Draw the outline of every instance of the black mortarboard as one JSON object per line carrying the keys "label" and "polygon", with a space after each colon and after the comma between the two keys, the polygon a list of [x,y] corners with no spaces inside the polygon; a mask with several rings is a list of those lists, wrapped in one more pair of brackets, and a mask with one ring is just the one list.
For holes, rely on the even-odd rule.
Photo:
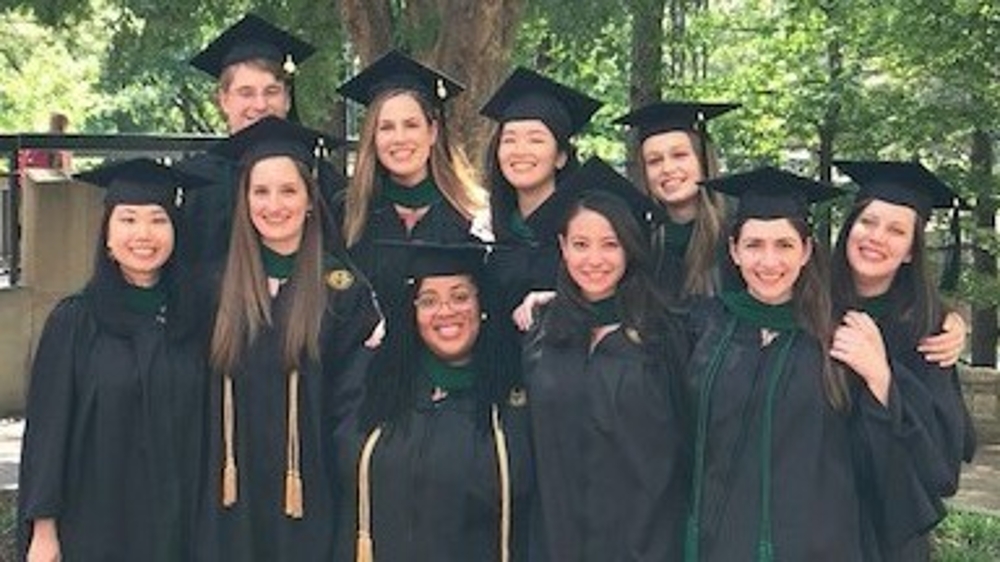
{"label": "black mortarboard", "polygon": [[558,140],[564,141],[582,129],[601,105],[601,102],[579,91],[564,85],[524,67],[518,67],[501,85],[480,111],[481,114],[501,123],[514,120],[539,119],[547,126]]}
{"label": "black mortarboard", "polygon": [[685,131],[704,132],[704,122],[740,107],[738,103],[674,102],[661,101],[647,105],[615,119],[613,123],[628,125],[637,129],[640,143],[652,135],[677,130]]}
{"label": "black mortarboard", "polygon": [[162,206],[166,211],[173,211],[180,205],[179,190],[196,188],[207,184],[211,180],[198,176],[192,175],[143,157],[117,162],[107,163],[91,170],[76,174],[75,178],[80,181],[98,186],[106,189],[104,203],[108,208],[118,204],[139,205],[154,204]]}
{"label": "black mortarboard", "polygon": [[400,248],[406,251],[406,269],[408,279],[419,280],[434,276],[459,275],[470,275],[477,279],[481,277],[489,254],[493,250],[491,245],[471,242],[457,243],[442,243],[418,239],[406,240],[376,240],[375,245],[390,248]]}
{"label": "black mortarboard", "polygon": [[443,73],[422,64],[397,50],[391,50],[339,87],[337,91],[346,97],[367,106],[383,91],[398,89],[417,91],[430,102],[441,104],[465,90],[463,86]]}
{"label": "black mortarboard", "polygon": [[765,219],[788,218],[808,218],[810,204],[827,200],[842,195],[842,191],[826,184],[772,167],[768,166],[743,173],[735,174],[703,182],[704,187],[740,198],[736,220],[750,218]]}
{"label": "black mortarboard", "polygon": [[597,191],[613,195],[622,200],[642,224],[648,224],[662,219],[660,212],[648,196],[639,190],[625,177],[599,157],[594,156],[589,159],[578,169],[571,174],[560,187],[570,197],[578,197],[588,192]]}
{"label": "black mortarboard", "polygon": [[314,46],[296,37],[253,14],[248,14],[238,22],[230,27],[222,33],[191,60],[190,64],[216,78],[220,77],[227,66],[253,59],[264,59],[280,63],[289,75],[294,74],[296,67],[313,54],[316,50]]}
{"label": "black mortarboard", "polygon": [[929,217],[932,208],[951,208],[955,206],[957,198],[955,192],[921,164],[917,162],[877,161],[835,161],[834,165],[850,177],[860,188],[855,198],[861,200],[873,198],[913,208],[925,220]]}
{"label": "black mortarboard", "polygon": [[287,156],[305,164],[312,169],[315,168],[316,162],[322,155],[323,150],[342,143],[318,131],[275,116],[268,116],[261,119],[212,147],[211,152],[246,165],[250,164],[265,157],[276,156]]}

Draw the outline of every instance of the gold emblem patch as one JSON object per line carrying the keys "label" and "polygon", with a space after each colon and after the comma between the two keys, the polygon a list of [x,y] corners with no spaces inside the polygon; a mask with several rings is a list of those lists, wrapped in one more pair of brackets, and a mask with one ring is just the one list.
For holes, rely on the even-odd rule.
{"label": "gold emblem patch", "polygon": [[348,269],[336,269],[329,272],[326,277],[326,281],[328,286],[336,290],[344,290],[350,288],[354,282],[354,276]]}

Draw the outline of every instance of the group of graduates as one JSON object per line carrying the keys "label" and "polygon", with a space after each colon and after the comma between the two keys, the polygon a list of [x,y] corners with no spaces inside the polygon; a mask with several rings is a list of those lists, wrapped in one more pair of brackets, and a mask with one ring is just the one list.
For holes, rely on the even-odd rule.
{"label": "group of graduates", "polygon": [[924,230],[933,208],[954,205],[954,193],[918,163],[851,161],[836,165],[860,187],[831,254],[811,236],[810,204],[842,195],[836,188],[772,167],[721,177],[705,123],[737,105],[657,101],[617,120],[635,131],[644,184],[638,188],[598,158],[579,164],[572,141],[601,103],[527,68],[517,68],[481,109],[497,125],[485,158],[483,187],[448,137],[445,108],[463,88],[452,79],[393,50],[337,88],[342,95],[367,107],[348,181],[322,158],[339,141],[293,122],[292,75],[313,47],[249,14],[191,61],[218,79],[217,97],[231,134],[212,149],[169,166],[147,159],[113,162],[78,176],[108,190],[91,281],[52,310],[34,357],[18,497],[22,556],[37,561],[706,561],[912,561],[929,559],[928,533],[944,516],[943,498],[956,492],[961,461],[970,458],[975,444],[954,367],[964,343],[965,323],[946,308],[929,272]]}

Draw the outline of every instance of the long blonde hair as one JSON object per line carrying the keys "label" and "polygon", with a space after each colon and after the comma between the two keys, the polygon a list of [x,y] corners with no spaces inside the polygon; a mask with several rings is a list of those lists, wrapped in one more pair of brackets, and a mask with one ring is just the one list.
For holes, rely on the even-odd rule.
{"label": "long blonde hair", "polygon": [[306,217],[303,234],[287,290],[293,291],[286,318],[274,319],[271,308],[271,300],[260,252],[260,237],[251,221],[247,199],[252,165],[246,166],[241,174],[235,205],[229,250],[221,285],[219,303],[210,346],[210,363],[217,372],[232,375],[248,347],[264,328],[278,324],[283,335],[283,360],[285,369],[298,368],[303,355],[314,361],[319,359],[319,332],[327,295],[322,279],[323,244],[322,239],[322,205],[318,205],[318,186],[308,168],[295,160],[297,170],[305,182],[312,209]]}
{"label": "long blonde hair", "polygon": [[[709,296],[716,294],[719,290],[718,259],[720,245],[724,244],[726,236],[726,228],[725,219],[726,209],[724,197],[699,186],[697,198],[697,208],[691,240],[684,256],[685,274],[682,287],[682,294]],[[707,134],[684,130],[689,139],[701,166],[704,181],[719,175],[719,166],[714,146]],[[647,182],[646,187],[648,195],[655,200],[655,195]]]}
{"label": "long blonde hair", "polygon": [[486,208],[487,193],[478,183],[472,167],[462,151],[453,148],[448,139],[447,127],[438,110],[418,93],[408,89],[390,89],[377,96],[369,106],[361,131],[355,168],[345,198],[342,229],[346,245],[350,247],[357,243],[363,235],[372,199],[377,195],[381,178],[387,173],[378,160],[375,139],[379,114],[387,99],[400,95],[409,95],[420,105],[429,124],[434,123],[438,124],[438,135],[430,155],[430,173],[444,198],[464,217],[470,220]]}

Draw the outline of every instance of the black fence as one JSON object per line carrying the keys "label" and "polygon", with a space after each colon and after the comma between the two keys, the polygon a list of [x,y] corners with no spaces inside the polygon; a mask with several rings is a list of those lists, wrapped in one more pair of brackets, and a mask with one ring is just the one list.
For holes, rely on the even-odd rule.
{"label": "black fence", "polygon": [[129,158],[143,156],[159,159],[178,160],[190,154],[202,151],[223,137],[207,135],[176,135],[122,134],[104,135],[27,133],[0,135],[0,150],[7,155],[7,175],[5,185],[0,186],[0,286],[13,287],[19,285],[20,269],[20,242],[21,228],[19,220],[23,171],[22,165],[29,160],[24,157],[32,151],[39,151],[43,153],[68,152],[74,159],[85,158]]}

